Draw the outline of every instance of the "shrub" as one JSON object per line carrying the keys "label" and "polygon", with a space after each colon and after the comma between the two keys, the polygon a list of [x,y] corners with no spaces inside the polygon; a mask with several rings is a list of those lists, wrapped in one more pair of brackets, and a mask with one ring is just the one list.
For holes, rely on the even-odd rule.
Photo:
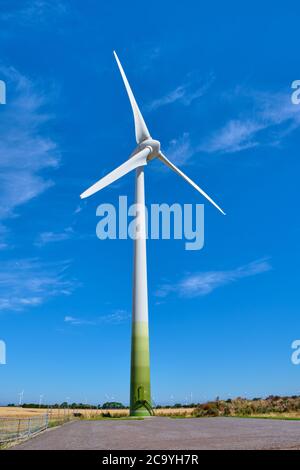
{"label": "shrub", "polygon": [[193,412],[192,415],[196,417],[203,417],[207,416],[211,417],[215,416],[219,416],[220,414],[218,407],[215,403],[211,402],[210,402],[208,403],[207,403],[197,406]]}

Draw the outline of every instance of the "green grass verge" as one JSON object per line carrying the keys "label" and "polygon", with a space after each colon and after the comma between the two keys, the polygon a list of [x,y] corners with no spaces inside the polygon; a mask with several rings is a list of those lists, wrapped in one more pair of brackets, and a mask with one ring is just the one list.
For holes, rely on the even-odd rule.
{"label": "green grass verge", "polygon": [[53,420],[49,421],[48,425],[48,429],[51,428],[59,426],[71,421],[75,421],[73,420],[70,419],[66,420]]}

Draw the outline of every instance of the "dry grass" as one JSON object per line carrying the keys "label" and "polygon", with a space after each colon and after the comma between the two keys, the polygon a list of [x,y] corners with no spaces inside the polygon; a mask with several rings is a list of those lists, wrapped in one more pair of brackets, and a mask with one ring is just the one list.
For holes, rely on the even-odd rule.
{"label": "dry grass", "polygon": [[[84,417],[88,418],[105,414],[109,412],[111,416],[129,416],[129,410],[125,409],[119,410],[115,409],[111,410],[83,409],[63,409],[61,408],[57,409],[49,409],[50,417],[56,419],[62,418],[69,415],[73,415],[73,413],[81,413]],[[19,418],[32,417],[47,413],[47,409],[43,408],[33,408],[11,407],[0,407],[0,417],[4,417]]]}
{"label": "dry grass", "polygon": [[[80,413],[87,419],[108,414],[113,417],[124,417],[129,416],[129,409],[109,409],[107,410],[97,409],[50,409],[50,420],[62,419],[68,415],[72,416],[75,413]],[[6,407],[5,407],[0,407],[0,417],[11,417],[13,418],[32,417],[47,413],[47,409],[39,408]],[[191,416],[194,408],[179,408],[175,409],[162,408],[155,410],[155,416]]]}
{"label": "dry grass", "polygon": [[78,412],[83,414],[86,419],[108,415],[108,414],[112,417],[124,417],[129,416],[129,410],[127,409],[109,409],[105,410],[99,409],[100,410],[94,409],[90,409],[92,410],[78,410]]}
{"label": "dry grass", "polygon": [[[125,417],[129,416],[129,409],[112,409],[108,410],[86,409],[87,410],[79,409],[51,409],[50,412],[50,422],[60,423],[59,422],[73,417],[73,413],[81,413],[85,419],[92,419],[104,415],[119,418]],[[47,409],[39,408],[6,407],[0,407],[0,417],[22,418],[38,416],[47,412]],[[186,417],[197,416],[197,409],[193,408],[161,408],[155,410],[155,416],[176,417]],[[273,412],[257,413],[255,409],[254,412],[247,417],[259,418],[280,419],[300,419],[300,410],[277,412]],[[232,411],[226,415],[228,416],[245,416],[240,407]],[[220,413],[221,417],[227,414]]]}
{"label": "dry grass", "polygon": [[48,411],[45,409],[38,409],[40,408],[34,409],[28,409],[20,407],[0,407],[0,417],[5,417],[18,418],[38,416],[39,415],[44,414]]}
{"label": "dry grass", "polygon": [[155,415],[158,416],[178,416],[187,417],[192,416],[192,414],[194,410],[194,408],[160,408],[155,410]]}
{"label": "dry grass", "polygon": [[[160,408],[154,410],[155,416],[162,416],[169,417],[176,416],[189,417],[193,414],[194,408]],[[83,410],[83,413],[86,418],[92,418],[98,416],[105,415],[109,414],[112,417],[124,417],[129,416],[129,409],[120,409],[118,410]],[[78,411],[81,412],[81,410]]]}

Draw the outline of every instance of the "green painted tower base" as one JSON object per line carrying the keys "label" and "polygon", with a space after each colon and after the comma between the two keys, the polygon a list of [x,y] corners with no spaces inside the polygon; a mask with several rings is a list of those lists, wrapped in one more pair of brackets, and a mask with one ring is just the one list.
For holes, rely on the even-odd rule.
{"label": "green painted tower base", "polygon": [[148,322],[133,321],[132,326],[132,334],[131,357],[131,376],[130,399],[130,416],[152,416],[153,412],[151,402],[150,377],[149,339],[148,328]]}
{"label": "green painted tower base", "polygon": [[145,407],[141,408],[130,410],[130,416],[135,417],[146,417],[153,416],[153,414],[149,412]]}

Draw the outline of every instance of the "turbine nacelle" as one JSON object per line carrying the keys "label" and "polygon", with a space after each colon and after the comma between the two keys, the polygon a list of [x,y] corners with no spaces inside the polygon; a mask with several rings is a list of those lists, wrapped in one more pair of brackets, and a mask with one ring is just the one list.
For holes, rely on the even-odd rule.
{"label": "turbine nacelle", "polygon": [[148,154],[147,160],[151,160],[154,158],[158,157],[160,154],[160,142],[151,138],[147,139],[146,139],[139,144],[137,148],[138,151],[148,148],[150,151],[149,156]]}

